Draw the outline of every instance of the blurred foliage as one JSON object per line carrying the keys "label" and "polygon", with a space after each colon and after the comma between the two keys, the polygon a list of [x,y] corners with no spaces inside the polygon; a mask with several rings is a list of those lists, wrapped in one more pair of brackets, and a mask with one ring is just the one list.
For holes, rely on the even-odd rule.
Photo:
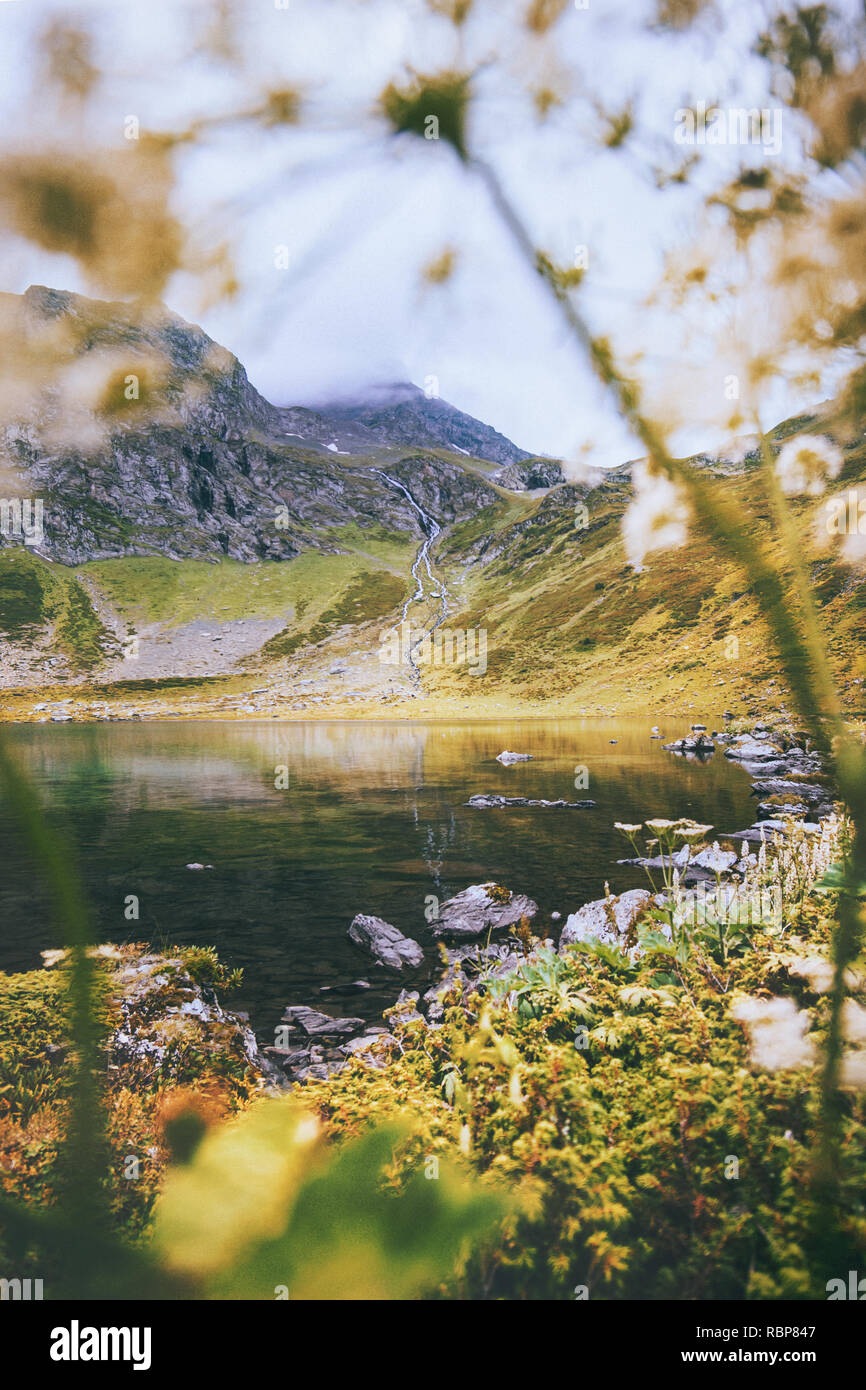
{"label": "blurred foliage", "polygon": [[592,1299],[663,1299],[824,1298],[825,1272],[862,1266],[866,1244],[866,1101],[861,1093],[846,1092],[842,1128],[845,1174],[832,1227],[821,1229],[812,1185],[820,1122],[820,1073],[799,1068],[757,1072],[750,1064],[742,1028],[729,1014],[736,994],[791,994],[809,1011],[814,1038],[825,1039],[831,1002],[794,973],[793,945],[801,955],[826,954],[835,924],[825,904],[813,898],[802,916],[799,935],[783,953],[777,940],[754,930],[752,946],[728,959],[725,984],[704,973],[695,957],[684,962],[682,983],[658,985],[668,969],[667,955],[650,949],[634,964],[613,948],[573,949],[558,958],[546,952],[505,979],[479,983],[480,994],[454,989],[445,998],[445,1024],[433,1033],[417,1023],[395,1024],[403,1051],[383,1073],[357,1068],[304,1088],[332,1136],[353,1136],[382,1113],[412,1114],[415,1128],[396,1165],[396,1173],[414,1174],[430,1155],[447,1155],[508,1186],[518,1203],[494,1245],[489,1243],[471,1260],[456,1290],[469,1299],[570,1299],[585,1284]]}
{"label": "blurred foliage", "polygon": [[72,255],[91,280],[109,293],[124,296],[158,297],[180,263],[182,239],[180,225],[165,208],[172,180],[164,154],[146,147],[136,152],[107,152],[78,159],[47,154],[9,155],[0,160],[0,209],[12,230],[47,251]]}
{"label": "blurred foliage", "polygon": [[492,1192],[458,1177],[446,1166],[432,1179],[417,1171],[399,1184],[385,1180],[405,1135],[404,1127],[379,1127],[334,1152],[327,1152],[314,1116],[284,1099],[258,1102],[235,1121],[206,1135],[188,1166],[171,1169],[156,1205],[154,1248],[167,1267],[198,1281],[208,1297],[224,1298],[274,1298],[282,1288],[288,1297],[304,1299],[402,1299],[414,1297],[452,1275],[471,1247],[503,1215],[504,1203]]}
{"label": "blurred foliage", "polygon": [[[180,1033],[171,1048],[175,1060],[100,1060],[101,1107],[106,1121],[106,1149],[86,1224],[63,1194],[69,1175],[63,1139],[76,1105],[76,1065],[69,1039],[69,954],[56,952],[61,961],[47,970],[0,977],[0,1165],[4,1195],[0,1200],[0,1254],[5,1264],[44,1279],[47,1297],[394,1298],[414,1297],[455,1277],[471,1247],[498,1225],[508,1206],[502,1195],[445,1165],[434,1179],[419,1171],[410,1182],[393,1176],[394,1155],[406,1141],[407,1124],[378,1128],[335,1153],[314,1115],[288,1097],[259,1099],[261,1080],[243,1057],[232,1058],[230,1037],[211,1021],[204,1029],[209,1045],[191,1050]],[[116,955],[139,977],[147,966],[131,947],[102,954],[93,997],[102,1044],[119,1027],[141,1042],[149,1036],[147,1019],[171,1003],[173,966],[160,962],[160,990],[143,998],[140,1010],[119,995],[111,966]],[[235,981],[208,948],[190,947],[180,953],[191,978],[230,985]]]}
{"label": "blurred foliage", "polygon": [[[165,1116],[166,1143],[178,1160],[165,1179],[156,1214],[156,1252],[123,1238],[108,1183],[113,1121],[147,1109],[122,1091],[105,1107],[104,1009],[86,905],[62,839],[47,827],[26,779],[0,745],[0,777],[52,892],[69,957],[64,973],[66,1069],[25,1053],[0,1055],[0,1098],[26,1157],[31,1123],[58,1106],[67,1125],[47,1124],[43,1141],[58,1157],[48,1205],[0,1204],[6,1252],[16,1259],[51,1250],[60,1290],[83,1296],[205,1292],[214,1297],[369,1297],[411,1297],[437,1284],[470,1297],[568,1297],[576,1283],[615,1297],[820,1297],[825,1275],[861,1265],[866,1227],[863,1097],[842,1084],[844,1006],[862,947],[861,885],[866,877],[866,775],[862,748],[844,729],[808,577],[774,469],[773,442],[760,433],[758,452],[781,555],[754,543],[747,516],[706,473],[671,455],[669,417],[648,407],[638,372],[586,320],[576,300],[585,278],[537,245],[517,197],[506,192],[486,154],[470,146],[473,66],[461,65],[389,81],[377,105],[392,134],[446,142],[480,182],[500,220],[646,453],[650,477],[681,489],[696,527],[741,569],[768,622],[788,684],[817,745],[828,750],[855,828],[828,918],[825,904],[801,915],[803,936],[832,963],[833,988],[815,997],[761,936],[719,950],[729,976],[723,985],[684,953],[672,1002],[668,949],[656,938],[637,968],[599,950],[540,960],[510,982],[517,1000],[452,997],[442,1029],[402,1028],[403,1053],[381,1074],[356,1063],[338,1078],[305,1089],[342,1147],[326,1152],[311,1121],[286,1101],[260,1102],[223,1128],[192,1103]],[[812,382],[831,363],[855,371],[852,394],[860,400],[866,307],[863,145],[866,138],[866,68],[862,22],[846,24],[827,6],[781,6],[770,16],[756,46],[780,99],[803,123],[785,168],[740,167],[707,195],[708,234],[670,269],[670,293],[682,305],[736,303],[746,334],[743,399],[725,415],[731,430],[759,421],[758,396],[775,374]],[[0,158],[0,214],[8,230],[45,251],[73,256],[89,282],[119,296],[157,297],[180,268],[215,271],[222,294],[237,290],[227,249],[195,253],[171,203],[175,151],[239,121],[272,131],[293,129],[306,112],[296,86],[276,81],[239,108],[145,138],[133,149],[52,148],[55,137]],[[782,988],[808,1005],[825,1072],[755,1073],[728,1007],[730,991],[767,992]],[[62,23],[41,31],[39,99],[82,104],[103,80],[86,25]],[[679,187],[703,164],[690,158],[673,170],[658,166],[634,102],[612,108],[582,91],[591,140],[613,158],[634,159],[661,189]],[[224,0],[200,45],[214,60],[241,69],[236,6]],[[526,0],[511,40],[555,43],[561,0]],[[687,0],[660,0],[653,23],[677,37],[725,8]],[[56,598],[33,582],[12,597],[12,626]],[[464,35],[482,7],[465,0],[427,0]],[[63,596],[73,646],[98,644],[71,590]],[[541,115],[555,107],[562,86],[530,78],[527,89]],[[422,1171],[431,1158],[477,1173],[475,1187]],[[466,1259],[466,1246],[506,1215],[499,1241]],[[174,1084],[195,1079],[201,1059],[185,1057],[171,1071]],[[409,1129],[366,1130],[385,1113],[413,1117]],[[7,997],[12,1016],[33,1027],[31,998]],[[519,1200],[507,1214],[494,1192],[503,1181]],[[741,1162],[735,1182],[724,1171],[732,1154]],[[839,176],[830,194],[820,180],[828,168]],[[570,1034],[589,1023],[585,1050]]]}

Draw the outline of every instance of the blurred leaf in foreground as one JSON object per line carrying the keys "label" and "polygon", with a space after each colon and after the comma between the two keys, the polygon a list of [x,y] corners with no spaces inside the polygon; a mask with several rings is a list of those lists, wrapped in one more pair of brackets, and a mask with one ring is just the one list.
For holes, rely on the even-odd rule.
{"label": "blurred leaf in foreground", "polygon": [[437,1165],[437,1176],[427,1176],[423,1167],[398,1191],[386,1186],[386,1171],[406,1133],[401,1126],[381,1127],[332,1151],[324,1147],[316,1117],[284,1100],[259,1101],[230,1125],[206,1134],[191,1163],[170,1170],[156,1208],[155,1242],[168,1268],[197,1280],[205,1296],[232,1299],[408,1299],[452,1277],[472,1245],[505,1216],[506,1204],[490,1191]]}

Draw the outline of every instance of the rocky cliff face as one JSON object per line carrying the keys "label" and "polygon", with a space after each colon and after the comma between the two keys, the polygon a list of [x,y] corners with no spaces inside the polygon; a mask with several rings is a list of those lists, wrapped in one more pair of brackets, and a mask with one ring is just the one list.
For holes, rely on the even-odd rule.
{"label": "rocky cliff face", "polygon": [[[444,524],[471,514],[497,496],[474,459],[517,466],[527,456],[497,432],[411,386],[387,387],[366,403],[346,403],[318,409],[272,406],[252,387],[240,362],[197,327],[162,309],[145,313],[131,305],[95,301],[34,285],[23,295],[0,298],[0,335],[15,352],[20,370],[0,399],[0,493],[7,497],[43,498],[44,533],[34,548],[42,556],[71,566],[97,559],[158,554],[174,559],[227,557],[242,561],[291,559],[305,549],[339,549],[328,530],[361,521],[395,532],[421,533],[417,513],[372,465],[417,489],[424,508]],[[7,527],[0,545],[22,543]],[[434,448],[451,451],[454,462],[425,451]]]}
{"label": "rocky cliff face", "polygon": [[493,478],[498,485],[513,491],[529,491],[539,489],[546,489],[563,484],[566,480],[561,463],[557,460],[541,457],[530,457],[524,460],[513,463],[498,470]]}

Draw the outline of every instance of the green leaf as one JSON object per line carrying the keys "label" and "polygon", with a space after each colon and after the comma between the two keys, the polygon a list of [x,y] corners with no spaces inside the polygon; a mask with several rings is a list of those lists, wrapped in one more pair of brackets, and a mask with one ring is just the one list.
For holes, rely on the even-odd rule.
{"label": "green leaf", "polygon": [[450,1278],[471,1246],[506,1214],[506,1203],[487,1188],[460,1178],[444,1164],[429,1178],[424,1160],[400,1191],[389,1190],[382,1177],[407,1133],[401,1126],[381,1127],[332,1151],[323,1144],[317,1120],[288,1099],[258,1101],[231,1124],[208,1133],[190,1164],[170,1170],[157,1203],[154,1242],[168,1268],[195,1281],[205,1297],[236,1299],[275,1299],[286,1289],[291,1299],[408,1299]]}

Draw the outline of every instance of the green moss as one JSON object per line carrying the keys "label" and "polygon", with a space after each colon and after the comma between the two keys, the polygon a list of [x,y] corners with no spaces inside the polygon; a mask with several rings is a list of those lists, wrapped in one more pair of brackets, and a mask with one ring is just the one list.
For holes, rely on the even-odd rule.
{"label": "green moss", "polygon": [[[222,990],[237,986],[241,972],[225,968],[211,948],[179,948],[172,957],[144,957],[144,946],[96,948],[99,961],[96,976],[97,1035],[102,1041],[99,1083],[104,1098],[110,1154],[105,1180],[118,1227],[136,1237],[144,1229],[167,1156],[164,1145],[163,1122],[166,1106],[200,1103],[212,1121],[245,1104],[260,1082],[246,1053],[243,1035],[230,1016],[204,1022],[177,1009],[193,996],[192,981]],[[41,1207],[52,1203],[63,1171],[63,1144],[74,1083],[74,1056],[70,1045],[68,971],[64,961],[51,968],[0,976],[0,1189]],[[146,1047],[134,1056],[108,1051],[107,1042],[120,1026]],[[138,1181],[127,1181],[126,1163],[131,1155],[139,1161]],[[131,965],[135,971],[119,977],[117,972]]]}

